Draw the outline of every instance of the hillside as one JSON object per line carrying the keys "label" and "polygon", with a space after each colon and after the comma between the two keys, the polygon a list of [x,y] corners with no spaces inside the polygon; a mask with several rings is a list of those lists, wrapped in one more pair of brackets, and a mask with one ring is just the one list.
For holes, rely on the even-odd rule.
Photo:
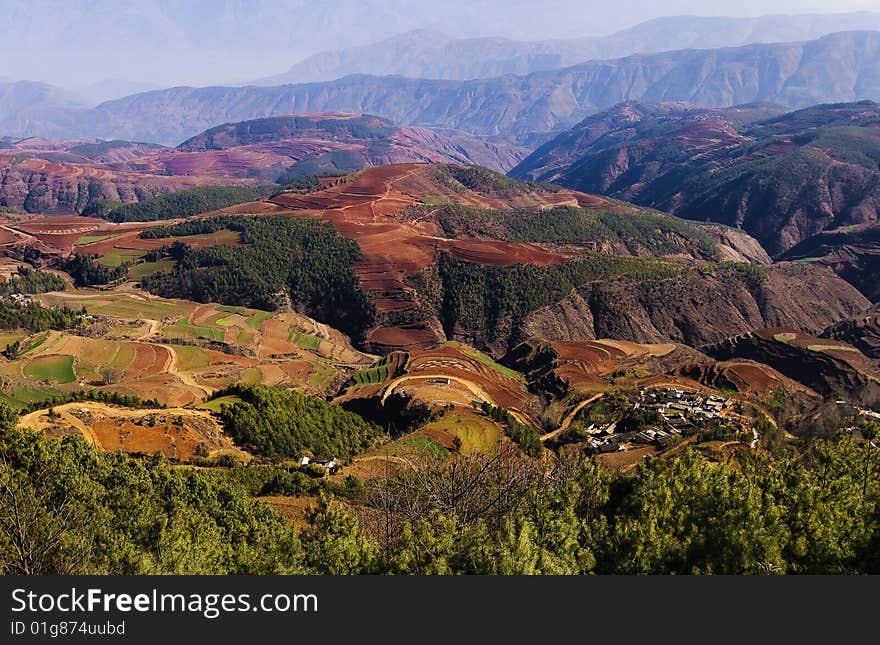
{"label": "hillside", "polygon": [[510,144],[490,142],[461,133],[441,133],[417,127],[398,127],[379,117],[351,114],[326,114],[276,117],[222,125],[189,139],[174,150],[153,144],[117,140],[105,141],[91,139],[56,141],[33,137],[20,140],[6,138],[0,145],[0,205],[32,212],[59,213],[81,213],[95,202],[133,202],[198,186],[284,182],[301,175],[339,174],[388,163],[424,162],[478,164],[506,171],[524,157],[525,151]]}
{"label": "hillside", "polygon": [[[880,207],[880,104],[869,102],[821,105],[789,113],[764,105],[708,110],[688,106],[626,103],[589,118],[542,147],[510,172],[511,176],[558,183],[580,190],[603,194],[669,211],[685,218],[716,221],[741,228],[757,238],[772,255],[778,255],[823,230],[877,221]],[[806,257],[804,250],[785,258]]]}
{"label": "hillside", "polygon": [[791,248],[781,258],[785,260],[815,263],[830,267],[839,275],[852,284],[874,303],[880,301],[880,286],[876,279],[880,265],[880,227],[875,222],[869,224],[846,226],[822,232],[806,239]]}
{"label": "hillside", "polygon": [[[452,162],[476,164],[500,170],[507,170],[524,157],[525,151],[508,144],[495,144],[460,133],[447,132],[441,133],[422,128],[396,126],[386,119],[362,114],[333,113],[312,115],[289,115],[224,124],[210,129],[183,142],[175,150],[179,153],[211,153],[236,149],[241,157],[263,155],[268,158],[263,165],[270,166],[269,158],[277,165],[284,165],[283,157],[289,157],[284,171],[290,174],[309,174],[309,170],[347,171],[359,169],[365,166],[412,162]],[[172,157],[160,157],[171,171],[181,172],[185,164],[176,162]],[[246,172],[251,176],[260,170],[253,161],[251,166],[241,169],[238,174]],[[205,154],[204,159],[213,160],[222,156]],[[235,173],[234,162],[229,161],[229,174]]]}
{"label": "hillside", "polygon": [[200,186],[224,183],[258,184],[258,179],[219,179],[208,175],[173,176],[157,173],[146,173],[129,170],[111,170],[100,164],[86,163],[63,163],[48,161],[38,157],[28,157],[0,155],[0,205],[34,213],[64,214],[81,213],[90,203],[100,200],[119,202],[131,202]]}
{"label": "hillside", "polygon": [[640,342],[709,342],[759,327],[785,325],[814,332],[869,305],[868,300],[826,268],[790,265],[767,267],[721,261],[735,259],[767,263],[768,259],[749,236],[712,225],[700,225],[614,201],[553,187],[514,181],[486,170],[454,166],[400,165],[370,169],[351,179],[306,195],[284,193],[259,206],[244,204],[227,211],[325,218],[340,235],[355,240],[363,254],[354,269],[377,311],[376,325],[366,333],[366,346],[375,352],[427,347],[447,339],[461,340],[498,355],[532,334],[565,340],[609,337]]}
{"label": "hillside", "polygon": [[870,309],[840,321],[829,327],[821,333],[821,337],[844,341],[857,348],[866,355],[874,359],[880,359],[880,315],[878,309],[876,305]]}
{"label": "hillside", "polygon": [[760,361],[776,369],[790,378],[806,385],[823,396],[847,397],[852,400],[873,404],[880,397],[877,364],[854,347],[840,340],[823,340],[789,329],[772,328],[730,338],[718,343],[704,346],[700,350],[719,360],[748,359]]}
{"label": "hillside", "polygon": [[[880,98],[877,82],[880,66],[880,32],[861,31],[832,34],[813,41],[635,55],[611,60],[595,60],[564,69],[470,81],[433,80],[355,75],[329,82],[269,87],[180,87],[134,95],[87,110],[67,114],[76,123],[62,132],[64,137],[100,137],[174,144],[220,123],[287,114],[341,111],[381,115],[398,124],[454,129],[481,136],[501,136],[515,143],[544,142],[544,133],[571,126],[589,115],[627,100],[684,101],[706,106],[728,106],[763,100],[799,108],[821,102]],[[6,130],[9,135],[60,135],[55,122],[30,119],[25,133],[20,125]]]}

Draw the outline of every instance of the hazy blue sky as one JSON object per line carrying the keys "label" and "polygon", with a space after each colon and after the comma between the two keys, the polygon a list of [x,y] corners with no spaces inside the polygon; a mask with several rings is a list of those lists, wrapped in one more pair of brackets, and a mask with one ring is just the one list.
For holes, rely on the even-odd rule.
{"label": "hazy blue sky", "polygon": [[823,13],[880,9],[880,0],[635,0],[473,0],[417,1],[407,0],[105,0],[0,0],[0,23],[4,26],[0,45],[0,77],[41,80],[70,87],[83,86],[109,77],[160,84],[206,84],[244,80],[280,72],[313,52],[371,43],[415,28],[433,28],[455,36],[503,36],[520,39],[565,38],[605,34],[663,15],[761,15],[769,13]]}

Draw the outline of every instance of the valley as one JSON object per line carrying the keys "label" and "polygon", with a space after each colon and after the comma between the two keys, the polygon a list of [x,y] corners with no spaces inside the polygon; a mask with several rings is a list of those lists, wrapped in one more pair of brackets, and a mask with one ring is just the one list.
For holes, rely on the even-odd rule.
{"label": "valley", "polygon": [[[714,224],[691,223],[656,211],[556,186],[515,181],[489,170],[448,164],[387,164],[193,216],[115,222],[105,218],[11,215],[6,275],[15,278],[22,257],[67,278],[67,290],[15,296],[38,306],[82,312],[80,320],[65,330],[10,330],[3,370],[3,399],[51,436],[64,436],[64,424],[99,448],[144,452],[150,445],[174,460],[211,462],[252,458],[248,445],[238,445],[222,430],[221,406],[236,406],[235,387],[290,388],[356,413],[388,434],[375,448],[348,458],[342,472],[376,472],[365,465],[431,455],[493,453],[508,442],[533,455],[575,447],[598,454],[631,452],[633,460],[601,458],[626,467],[679,444],[742,436],[753,449],[762,430],[802,417],[833,395],[861,404],[876,397],[878,372],[876,358],[849,344],[810,337],[870,307],[870,302],[829,269],[804,263],[773,263],[749,235]],[[320,253],[340,253],[331,288],[363,299],[361,315],[341,317],[321,303],[338,295],[302,290],[308,283],[264,282],[281,259],[269,244],[275,229],[293,237],[271,242],[298,254],[296,243]],[[731,415],[632,416],[645,398],[692,391]],[[85,393],[117,394],[138,402],[141,412],[114,414],[106,403],[85,400]],[[211,300],[212,281],[223,279],[219,302]],[[260,257],[265,275],[251,274],[248,263]],[[200,149],[224,145],[207,139],[187,144]],[[584,428],[599,428],[611,441],[601,442]],[[136,420],[156,414],[157,431]],[[320,262],[306,280],[324,280]],[[208,271],[218,261],[228,267],[224,275]]]}
{"label": "valley", "polygon": [[[462,3],[470,25],[444,15],[450,8],[268,2],[188,3],[142,2],[101,12],[99,0],[88,27],[72,2],[56,8],[72,33],[39,47],[57,54],[39,79],[71,74],[66,86],[0,77],[0,574],[226,575],[843,574],[880,572],[880,287],[880,34],[878,13],[656,18],[615,31],[600,25],[642,14],[633,7],[577,7],[563,26],[551,7]],[[7,48],[53,30],[43,8],[0,12],[13,27]],[[33,48],[5,56],[24,71],[38,65]],[[149,70],[108,76],[135,52]],[[107,60],[94,67],[74,63],[92,49]]]}

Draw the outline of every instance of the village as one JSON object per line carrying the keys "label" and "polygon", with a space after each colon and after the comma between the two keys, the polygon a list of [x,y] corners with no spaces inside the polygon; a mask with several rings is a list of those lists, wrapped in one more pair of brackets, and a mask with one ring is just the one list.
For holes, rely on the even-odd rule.
{"label": "village", "polygon": [[676,445],[684,438],[705,432],[713,432],[719,436],[736,436],[745,430],[742,417],[734,410],[736,403],[733,399],[674,388],[641,388],[638,393],[638,399],[630,408],[622,412],[617,420],[604,423],[592,423],[583,430],[591,436],[588,445],[590,451],[598,454],[623,451],[637,447],[653,445],[664,451]]}

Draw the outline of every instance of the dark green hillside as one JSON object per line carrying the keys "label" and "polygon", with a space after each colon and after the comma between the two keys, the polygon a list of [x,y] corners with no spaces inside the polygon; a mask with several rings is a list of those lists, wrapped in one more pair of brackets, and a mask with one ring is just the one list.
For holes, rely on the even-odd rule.
{"label": "dark green hillside", "polygon": [[759,290],[767,275],[767,270],[753,265],[733,263],[706,263],[696,267],[688,263],[649,258],[589,254],[582,259],[557,266],[541,267],[530,265],[516,265],[508,267],[490,267],[458,260],[442,253],[439,264],[439,278],[441,286],[439,317],[448,337],[461,337],[481,348],[508,348],[525,339],[522,328],[524,317],[538,309],[560,302],[580,287],[596,282],[604,290],[611,290],[617,285],[642,294],[653,308],[660,310],[679,299],[689,302],[706,288],[707,280],[741,289]]}
{"label": "dark green hillside", "polygon": [[172,272],[151,275],[142,280],[142,287],[158,295],[273,310],[289,299],[297,309],[348,334],[358,343],[374,319],[374,309],[361,288],[352,268],[361,255],[357,243],[338,236],[330,225],[315,220],[226,216],[175,225],[145,232],[144,236],[183,236],[226,229],[239,232],[242,246],[218,246],[194,249],[184,245],[173,245],[169,251],[178,260]]}
{"label": "dark green hillside", "polygon": [[260,118],[217,126],[189,139],[176,148],[181,151],[188,152],[211,150],[220,150],[233,147],[302,136],[311,133],[320,132],[331,139],[369,139],[384,140],[396,132],[397,128],[392,122],[382,118],[369,115],[341,118],[301,115]]}
{"label": "dark green hillside", "polygon": [[504,211],[483,210],[459,205],[445,205],[433,211],[447,237],[482,237],[490,239],[556,244],[582,244],[605,241],[619,243],[627,247],[631,252],[645,251],[655,255],[674,254],[691,247],[705,258],[717,257],[717,246],[698,224],[659,213],[646,210],[638,213],[589,210],[565,206],[536,211],[523,209]]}
{"label": "dark green hillside", "polygon": [[239,385],[228,388],[215,395],[216,397],[232,395],[242,400],[222,408],[221,417],[224,428],[238,444],[258,454],[274,459],[300,456],[305,453],[346,460],[368,448],[379,436],[379,429],[355,414],[316,398],[291,391],[258,386]]}
{"label": "dark green hillside", "polygon": [[140,202],[113,206],[108,210],[102,209],[98,204],[82,214],[96,216],[113,222],[148,221],[188,217],[239,204],[262,199],[280,191],[278,186],[269,185],[252,188],[239,186],[211,186],[181,191],[148,199]]}
{"label": "dark green hillside", "polygon": [[20,266],[13,275],[0,284],[0,296],[5,296],[16,293],[21,294],[35,294],[53,291],[64,290],[67,283],[62,277],[54,273],[31,269],[26,266]]}

